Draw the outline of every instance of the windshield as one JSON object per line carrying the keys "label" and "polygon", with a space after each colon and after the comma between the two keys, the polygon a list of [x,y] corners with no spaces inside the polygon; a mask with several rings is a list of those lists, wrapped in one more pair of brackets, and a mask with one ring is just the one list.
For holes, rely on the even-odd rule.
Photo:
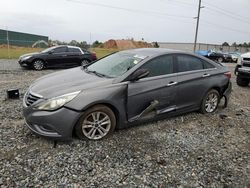
{"label": "windshield", "polygon": [[46,49],[42,51],[41,52],[45,53],[50,51],[54,49],[55,47],[56,49],[55,45],[54,47],[51,47]]}
{"label": "windshield", "polygon": [[98,73],[104,75],[108,77],[117,77],[122,75],[141,61],[147,57],[145,56],[140,56],[135,54],[122,52],[118,52],[118,53],[113,54],[101,59],[93,64],[87,67],[87,70],[90,71]]}

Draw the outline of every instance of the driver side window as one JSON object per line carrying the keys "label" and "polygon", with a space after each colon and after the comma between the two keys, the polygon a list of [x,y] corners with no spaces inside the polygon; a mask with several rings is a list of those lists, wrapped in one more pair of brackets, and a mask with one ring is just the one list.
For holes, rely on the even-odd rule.
{"label": "driver side window", "polygon": [[141,68],[146,69],[149,71],[149,75],[146,77],[153,77],[157,76],[170,74],[173,73],[173,56],[171,55],[166,55],[158,57],[157,57],[145,63]]}
{"label": "driver side window", "polygon": [[55,53],[61,53],[66,52],[67,48],[65,47],[60,47],[56,48],[52,51]]}

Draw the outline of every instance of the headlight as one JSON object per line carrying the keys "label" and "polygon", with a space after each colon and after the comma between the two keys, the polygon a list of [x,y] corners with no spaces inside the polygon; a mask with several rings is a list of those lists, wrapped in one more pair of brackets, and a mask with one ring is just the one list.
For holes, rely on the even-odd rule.
{"label": "headlight", "polygon": [[25,56],[27,57],[23,57],[22,60],[24,61],[30,58],[32,56]]}
{"label": "headlight", "polygon": [[240,65],[241,65],[242,61],[242,58],[240,56],[237,61],[237,64]]}
{"label": "headlight", "polygon": [[58,109],[76,97],[80,92],[81,91],[79,91],[71,93],[56,97],[49,99],[40,103],[35,106],[36,109],[42,110],[46,110],[50,111]]}

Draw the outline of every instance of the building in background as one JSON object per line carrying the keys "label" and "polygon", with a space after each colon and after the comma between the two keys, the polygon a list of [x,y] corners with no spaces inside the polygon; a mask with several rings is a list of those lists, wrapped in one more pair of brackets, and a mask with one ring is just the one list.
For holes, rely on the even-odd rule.
{"label": "building in background", "polygon": [[[214,44],[197,43],[196,49],[197,51],[202,50],[211,50],[227,52],[236,52],[245,53],[249,51],[249,48],[244,47],[226,46],[225,46]],[[190,52],[193,52],[193,48],[194,44],[192,43],[180,43],[162,42],[158,42],[159,47],[161,48],[165,48],[184,51]]]}
{"label": "building in background", "polygon": [[33,34],[19,32],[6,30],[0,29],[0,45],[8,45],[13,46],[32,47],[47,47],[48,45],[48,36],[37,35]]}

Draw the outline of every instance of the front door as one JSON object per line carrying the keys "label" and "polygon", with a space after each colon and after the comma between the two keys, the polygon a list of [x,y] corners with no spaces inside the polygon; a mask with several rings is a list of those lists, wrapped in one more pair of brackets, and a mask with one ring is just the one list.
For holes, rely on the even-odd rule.
{"label": "front door", "polygon": [[175,109],[175,105],[176,87],[177,81],[176,74],[174,74],[173,56],[169,55],[165,55],[153,59],[147,62],[139,68],[147,69],[151,73],[149,73],[148,77],[139,80],[134,82],[129,82],[128,87],[127,109],[128,113],[128,119],[129,121],[140,114],[153,103],[158,102],[154,110],[158,113],[170,112]]}
{"label": "front door", "polygon": [[61,47],[58,47],[54,49],[53,50],[47,57],[47,60],[46,60],[49,67],[60,67],[66,64],[67,62],[67,47],[63,47],[65,46]]}

